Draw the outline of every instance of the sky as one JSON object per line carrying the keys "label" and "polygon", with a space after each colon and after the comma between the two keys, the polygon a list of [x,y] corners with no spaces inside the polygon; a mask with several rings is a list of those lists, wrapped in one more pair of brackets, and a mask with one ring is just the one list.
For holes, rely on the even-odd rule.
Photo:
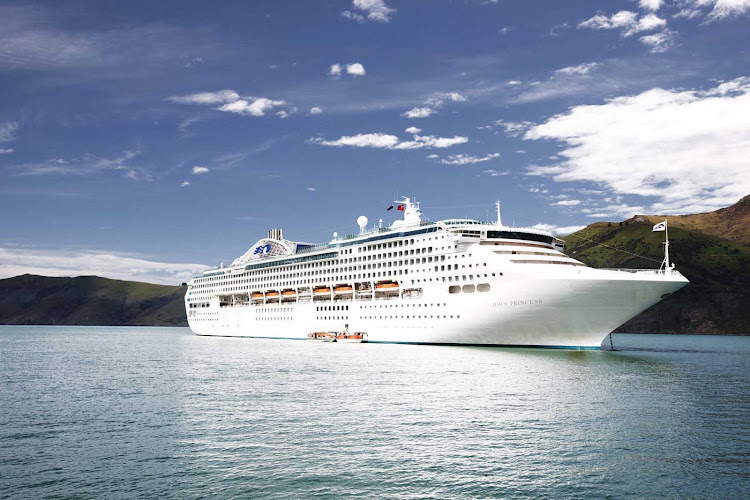
{"label": "sky", "polygon": [[230,262],[273,228],[282,227],[287,240],[317,242],[356,232],[358,215],[390,225],[397,211],[385,211],[396,196],[414,196],[429,220],[461,217],[494,220],[494,201],[501,200],[505,225],[533,226],[563,235],[600,220],[620,221],[637,214],[683,214],[728,207],[750,191],[750,0],[497,1],[492,0],[148,1],[72,1],[64,2],[0,2],[0,268],[0,278],[29,273],[56,276],[88,275],[176,284],[220,262]]}

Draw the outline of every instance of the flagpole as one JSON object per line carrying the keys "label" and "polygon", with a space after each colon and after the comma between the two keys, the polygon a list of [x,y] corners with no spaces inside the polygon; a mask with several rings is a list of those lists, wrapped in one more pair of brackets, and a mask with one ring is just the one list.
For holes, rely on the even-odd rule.
{"label": "flagpole", "polygon": [[665,220],[665,272],[666,272],[670,269],[669,254],[669,250],[668,229],[668,225],[666,217]]}

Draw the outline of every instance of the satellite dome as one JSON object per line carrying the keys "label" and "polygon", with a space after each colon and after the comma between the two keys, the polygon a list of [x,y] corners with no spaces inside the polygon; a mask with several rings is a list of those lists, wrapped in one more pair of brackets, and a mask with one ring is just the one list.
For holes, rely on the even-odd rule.
{"label": "satellite dome", "polygon": [[358,216],[357,223],[360,228],[360,229],[364,229],[367,226],[368,222],[368,218],[364,215],[359,217]]}

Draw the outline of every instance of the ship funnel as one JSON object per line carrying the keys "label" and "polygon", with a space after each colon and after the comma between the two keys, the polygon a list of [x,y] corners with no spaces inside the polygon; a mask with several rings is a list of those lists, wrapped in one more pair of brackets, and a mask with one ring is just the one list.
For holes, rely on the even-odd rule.
{"label": "ship funnel", "polygon": [[283,230],[281,229],[272,229],[268,231],[268,238],[270,239],[283,240]]}

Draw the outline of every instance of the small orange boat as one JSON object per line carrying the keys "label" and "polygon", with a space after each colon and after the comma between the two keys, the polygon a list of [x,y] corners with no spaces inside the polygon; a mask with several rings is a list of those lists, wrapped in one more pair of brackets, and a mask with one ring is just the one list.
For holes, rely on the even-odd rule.
{"label": "small orange boat", "polygon": [[293,297],[297,295],[297,292],[294,290],[285,290],[282,292],[282,296],[285,297]]}
{"label": "small orange boat", "polygon": [[258,291],[259,292],[252,292],[251,297],[253,299],[263,299],[264,296],[263,293]]}
{"label": "small orange boat", "polygon": [[336,342],[337,337],[335,332],[314,332],[307,335],[307,341],[331,342]]}
{"label": "small orange boat", "polygon": [[339,333],[336,338],[337,342],[348,343],[367,343],[368,335],[366,332],[361,332],[349,333],[345,332],[343,333]]}
{"label": "small orange boat", "polygon": [[399,284],[395,282],[383,282],[385,283],[380,283],[376,284],[376,287],[375,287],[377,291],[387,291],[398,290],[399,288]]}
{"label": "small orange boat", "polygon": [[314,294],[317,295],[329,295],[331,292],[331,288],[327,287],[319,287],[314,290]]}
{"label": "small orange boat", "polygon": [[353,287],[348,285],[339,285],[334,288],[334,293],[339,294],[349,294],[353,293]]}
{"label": "small orange boat", "polygon": [[279,297],[279,293],[280,292],[271,290],[271,291],[266,292],[266,297],[269,298],[275,298]]}

